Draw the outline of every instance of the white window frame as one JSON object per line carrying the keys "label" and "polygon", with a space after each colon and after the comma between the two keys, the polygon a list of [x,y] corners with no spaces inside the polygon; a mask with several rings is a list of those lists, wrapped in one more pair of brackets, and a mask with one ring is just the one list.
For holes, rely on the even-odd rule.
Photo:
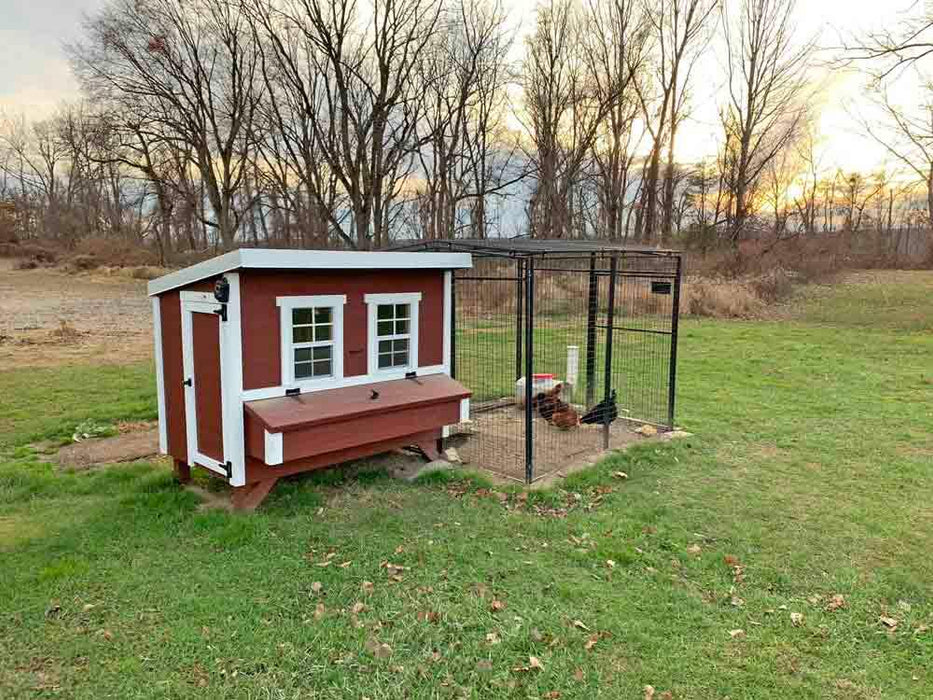
{"label": "white window frame", "polygon": [[[368,348],[368,374],[374,378],[380,378],[389,375],[403,376],[407,372],[418,370],[419,320],[420,306],[422,295],[419,291],[409,293],[388,293],[366,294],[364,300],[367,306],[368,320],[367,344]],[[409,360],[407,365],[390,367],[380,369],[378,365],[378,346],[379,338],[377,333],[378,311],[378,306],[390,304],[410,304],[409,337]]]}
{"label": "white window frame", "polygon": [[[344,378],[344,308],[347,299],[346,295],[315,295],[311,296],[284,296],[275,299],[280,312],[281,385],[288,388],[306,389],[339,382]],[[314,308],[331,308],[333,353],[332,357],[332,375],[323,377],[311,377],[296,379],[294,375],[294,356],[292,314],[293,309]]]}

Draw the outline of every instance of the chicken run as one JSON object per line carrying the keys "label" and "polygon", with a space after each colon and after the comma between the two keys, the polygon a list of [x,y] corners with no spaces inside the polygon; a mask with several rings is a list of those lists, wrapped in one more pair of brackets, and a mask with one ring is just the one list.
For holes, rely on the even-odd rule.
{"label": "chicken run", "polygon": [[607,449],[617,449],[650,434],[674,429],[679,305],[683,258],[680,252],[606,241],[551,241],[516,239],[429,241],[396,246],[396,250],[472,253],[473,269],[455,270],[451,336],[451,375],[472,391],[470,419],[448,429],[447,444],[455,446],[464,462],[528,484],[580,464]]}

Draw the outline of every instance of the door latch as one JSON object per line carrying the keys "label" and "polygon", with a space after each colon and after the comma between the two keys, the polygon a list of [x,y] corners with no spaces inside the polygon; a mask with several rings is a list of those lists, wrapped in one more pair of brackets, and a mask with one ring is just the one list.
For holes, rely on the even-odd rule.
{"label": "door latch", "polygon": [[188,378],[183,381],[183,385],[188,387],[192,387],[193,386],[193,382],[192,378]]}

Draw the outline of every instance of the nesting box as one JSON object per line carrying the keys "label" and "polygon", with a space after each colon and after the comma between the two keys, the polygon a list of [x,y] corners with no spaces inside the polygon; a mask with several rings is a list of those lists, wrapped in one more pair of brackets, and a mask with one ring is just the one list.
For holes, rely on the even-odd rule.
{"label": "nesting box", "polygon": [[255,507],[281,477],[415,444],[434,459],[446,427],[468,418],[470,392],[451,377],[452,271],[472,266],[469,253],[362,252],[240,249],[149,282],[154,318],[160,450],[173,457],[179,478],[189,479],[191,467],[201,467],[234,486],[234,504],[241,508]]}

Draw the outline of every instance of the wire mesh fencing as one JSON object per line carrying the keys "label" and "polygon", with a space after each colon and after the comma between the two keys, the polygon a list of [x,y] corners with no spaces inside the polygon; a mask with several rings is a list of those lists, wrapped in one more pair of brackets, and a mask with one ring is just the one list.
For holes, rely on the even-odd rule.
{"label": "wire mesh fencing", "polygon": [[552,475],[606,449],[616,449],[642,437],[635,430],[646,423],[663,430],[673,427],[676,378],[676,346],[681,264],[681,256],[613,251],[514,255],[504,254],[474,255],[474,268],[455,272],[453,349],[455,376],[473,392],[470,421],[459,426],[452,439],[466,462],[527,484]]}

